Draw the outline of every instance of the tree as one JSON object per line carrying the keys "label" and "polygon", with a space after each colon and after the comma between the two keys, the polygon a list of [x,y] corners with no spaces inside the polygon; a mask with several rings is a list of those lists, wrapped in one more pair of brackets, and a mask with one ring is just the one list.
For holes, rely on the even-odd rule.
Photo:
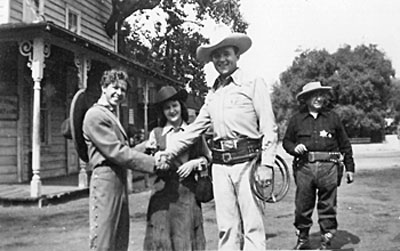
{"label": "tree", "polygon": [[[130,18],[130,23],[125,22],[119,34],[120,48],[120,52],[172,78],[184,83],[188,83],[194,93],[202,97],[208,90],[205,81],[205,76],[203,70],[204,65],[196,60],[196,50],[199,45],[208,41],[200,32],[205,20],[211,20],[224,23],[230,26],[234,31],[245,32],[248,25],[243,19],[240,10],[239,0],[162,0],[156,9],[152,10],[151,14],[147,11],[142,10],[134,13]],[[152,16],[158,16],[158,19],[152,19]]]}
{"label": "tree", "polygon": [[378,50],[376,45],[360,45],[353,49],[349,45],[339,49],[332,55],[325,50],[319,50],[305,51],[295,58],[290,68],[280,75],[281,84],[275,86],[273,95],[280,98],[273,99],[275,107],[288,107],[288,112],[285,114],[278,113],[277,119],[279,124],[284,127],[288,118],[295,110],[297,106],[296,102],[294,98],[304,84],[311,81],[320,81],[325,85],[332,86],[333,90],[328,105],[332,108],[339,114],[350,137],[371,137],[372,141],[378,141],[382,140],[385,125],[384,120],[388,109],[390,105],[389,99],[392,89],[392,79],[395,73],[390,60],[387,59],[384,53]]}
{"label": "tree", "polygon": [[387,117],[393,118],[394,120],[394,124],[396,125],[400,123],[400,79],[393,79],[392,82],[392,87],[390,91],[390,96],[388,100],[389,106],[388,113]]}

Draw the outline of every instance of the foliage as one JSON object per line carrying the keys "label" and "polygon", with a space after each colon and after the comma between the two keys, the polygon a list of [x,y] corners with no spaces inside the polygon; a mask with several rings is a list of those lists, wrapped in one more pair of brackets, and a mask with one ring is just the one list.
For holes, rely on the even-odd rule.
{"label": "foliage", "polygon": [[139,62],[183,83],[187,83],[194,93],[202,97],[208,90],[205,80],[205,76],[202,70],[204,66],[196,60],[196,50],[199,45],[208,41],[201,33],[204,22],[210,19],[217,23],[222,22],[232,27],[232,30],[244,32],[248,25],[243,20],[239,9],[240,5],[238,0],[162,0],[159,6],[150,12],[142,10],[135,13],[129,18],[129,23],[124,23],[122,28],[119,33],[119,43],[120,52],[134,59]]}
{"label": "foliage", "polygon": [[[297,102],[295,99],[295,95],[300,92],[303,85],[311,81],[321,81],[323,85],[332,86],[333,90],[330,97],[327,105],[335,110],[341,118],[350,137],[370,137],[374,140],[380,140],[384,129],[384,120],[391,103],[393,106],[400,104],[395,102],[396,98],[389,99],[394,94],[392,80],[395,74],[392,66],[391,61],[386,58],[384,53],[378,50],[376,45],[360,45],[353,49],[349,45],[338,49],[335,53],[331,54],[324,50],[315,50],[303,52],[294,59],[291,67],[280,75],[281,84],[274,86],[273,96],[274,108],[278,107],[277,120],[281,127],[285,127],[288,119],[297,109]],[[286,113],[278,110],[285,110],[286,108]]]}
{"label": "foliage", "polygon": [[395,79],[393,80],[392,81],[392,85],[388,102],[389,103],[388,116],[394,118],[394,124],[399,124],[400,122],[400,79]]}

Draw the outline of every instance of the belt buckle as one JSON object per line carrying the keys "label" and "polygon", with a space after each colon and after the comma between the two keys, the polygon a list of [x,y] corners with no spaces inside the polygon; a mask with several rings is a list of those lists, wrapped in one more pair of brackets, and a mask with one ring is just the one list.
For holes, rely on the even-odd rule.
{"label": "belt buckle", "polygon": [[231,161],[232,160],[232,156],[231,153],[227,152],[226,153],[222,153],[222,156],[221,156],[224,163],[227,163]]}
{"label": "belt buckle", "polygon": [[220,142],[220,146],[221,150],[225,151],[228,150],[236,149],[237,147],[237,140],[231,139],[233,140],[221,140]]}

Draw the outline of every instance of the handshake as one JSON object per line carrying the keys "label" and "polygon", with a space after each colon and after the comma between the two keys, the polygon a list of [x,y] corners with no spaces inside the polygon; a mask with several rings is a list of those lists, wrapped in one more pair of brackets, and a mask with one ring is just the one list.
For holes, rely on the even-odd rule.
{"label": "handshake", "polygon": [[155,170],[168,170],[170,167],[171,161],[171,157],[168,153],[161,151],[159,151],[154,153],[155,166]]}

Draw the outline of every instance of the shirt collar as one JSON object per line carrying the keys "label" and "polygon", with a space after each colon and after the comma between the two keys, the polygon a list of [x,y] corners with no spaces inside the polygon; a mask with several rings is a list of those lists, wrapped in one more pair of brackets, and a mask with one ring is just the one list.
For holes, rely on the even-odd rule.
{"label": "shirt collar", "polygon": [[97,105],[100,105],[106,108],[112,112],[113,113],[115,113],[115,108],[107,103],[103,101],[100,99],[97,101]]}
{"label": "shirt collar", "polygon": [[237,68],[231,75],[232,79],[233,79],[232,83],[234,83],[236,85],[241,86],[243,82],[243,71],[239,68]]}
{"label": "shirt collar", "polygon": [[[167,122],[162,131],[162,136],[163,136],[169,133],[174,131],[174,127],[168,122]],[[187,123],[183,121],[181,125],[178,129],[180,130],[178,131],[184,131],[186,129],[187,125]]]}
{"label": "shirt collar", "polygon": [[[302,114],[302,119],[306,119],[308,116],[313,117],[309,112],[308,109],[306,112],[305,110]],[[320,111],[319,113],[318,111],[318,115],[317,117],[321,116],[325,116],[326,117],[327,115],[325,111]]]}
{"label": "shirt collar", "polygon": [[[226,78],[230,78],[233,80],[229,83],[232,83],[238,86],[241,86],[243,82],[243,73],[241,69],[239,68],[237,68],[231,75]],[[218,84],[214,84],[213,89],[215,90],[219,88]],[[215,80],[218,81],[218,78],[221,78],[219,77]]]}

